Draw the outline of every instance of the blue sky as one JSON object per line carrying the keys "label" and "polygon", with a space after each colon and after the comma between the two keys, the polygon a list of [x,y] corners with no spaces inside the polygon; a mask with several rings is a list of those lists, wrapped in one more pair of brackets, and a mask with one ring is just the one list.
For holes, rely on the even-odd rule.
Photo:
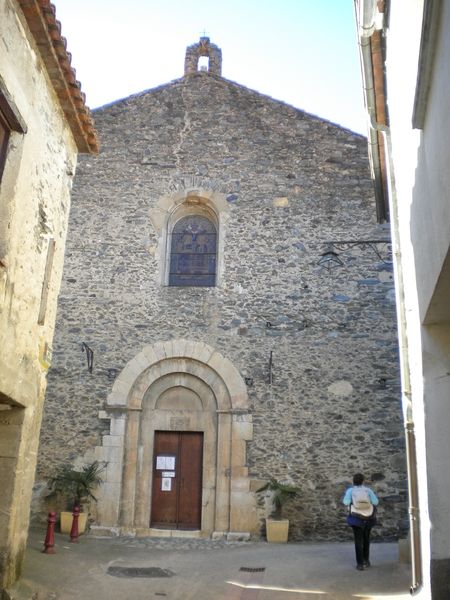
{"label": "blue sky", "polygon": [[222,49],[224,77],[358,132],[366,134],[353,4],[352,0],[210,0],[63,0],[54,0],[57,18],[62,22],[62,34],[68,39],[68,49],[73,55],[72,62],[87,98],[88,105],[92,108],[165,83],[182,76],[186,46],[197,42],[203,30]]}

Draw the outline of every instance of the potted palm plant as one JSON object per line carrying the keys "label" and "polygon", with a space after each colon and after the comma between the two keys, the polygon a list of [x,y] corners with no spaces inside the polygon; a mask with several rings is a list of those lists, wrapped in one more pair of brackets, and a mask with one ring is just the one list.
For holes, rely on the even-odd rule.
{"label": "potted palm plant", "polygon": [[271,543],[284,543],[288,541],[289,520],[283,518],[282,513],[284,504],[291,499],[298,495],[299,488],[289,483],[284,483],[272,477],[271,477],[268,482],[257,491],[257,493],[267,492],[271,492],[272,510],[270,515],[266,520],[266,533],[267,541]]}
{"label": "potted palm plant", "polygon": [[58,496],[64,499],[69,509],[68,511],[62,511],[60,515],[60,527],[62,533],[69,533],[71,528],[73,508],[77,506],[81,509],[79,520],[79,529],[80,533],[85,531],[91,500],[98,501],[93,493],[97,487],[103,483],[101,475],[107,465],[96,460],[91,463],[85,465],[79,470],[75,469],[70,466],[66,465],[62,467],[60,472],[54,477],[50,479],[49,483],[51,490],[50,496]]}

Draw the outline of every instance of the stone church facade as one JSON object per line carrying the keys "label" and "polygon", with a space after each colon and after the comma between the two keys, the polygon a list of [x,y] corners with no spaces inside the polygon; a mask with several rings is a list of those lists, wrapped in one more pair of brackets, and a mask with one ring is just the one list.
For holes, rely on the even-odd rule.
{"label": "stone church facade", "polygon": [[[75,182],[65,267],[40,448],[37,489],[64,463],[79,464],[97,459],[107,463],[94,519],[98,533],[229,536],[261,533],[268,502],[255,492],[269,476],[291,481],[301,489],[298,498],[287,507],[292,539],[335,540],[348,536],[340,501],[353,472],[363,471],[381,498],[379,537],[399,537],[405,519],[406,479],[399,388],[394,294],[386,225],[377,225],[365,137],[222,78],[220,50],[205,37],[187,49],[184,78],[107,105],[93,112],[102,147],[98,158],[81,158]],[[206,56],[210,66],[198,71],[199,56]]]}

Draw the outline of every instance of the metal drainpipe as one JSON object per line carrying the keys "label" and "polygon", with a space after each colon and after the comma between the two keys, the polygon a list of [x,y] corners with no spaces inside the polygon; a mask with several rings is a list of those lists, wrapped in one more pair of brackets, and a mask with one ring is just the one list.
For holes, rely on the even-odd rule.
{"label": "metal drainpipe", "polygon": [[416,444],[413,420],[406,422],[405,428],[406,430],[408,477],[408,484],[410,497],[409,516],[411,532],[412,574],[412,584],[410,590],[411,594],[414,594],[421,590],[423,584],[421,552],[420,521],[420,514],[418,506],[418,491],[417,472],[416,468],[408,468],[412,466],[416,467],[417,463],[416,452]]}
{"label": "metal drainpipe", "polygon": [[387,167],[389,171],[390,195],[392,218],[391,230],[392,234],[393,252],[398,288],[397,292],[398,332],[401,350],[402,390],[402,398],[405,409],[405,428],[407,469],[409,501],[409,519],[411,536],[412,576],[411,594],[415,594],[422,588],[423,582],[421,551],[420,518],[418,495],[417,464],[416,445],[412,412],[409,366],[409,354],[408,339],[406,333],[406,319],[404,305],[404,289],[401,265],[401,255],[399,247],[398,206],[395,190],[395,184],[392,166],[390,162],[392,155],[390,144],[389,128],[376,122],[375,99],[370,41],[370,37],[375,30],[375,4],[373,0],[364,0],[364,5],[358,16],[357,5],[355,0],[356,21],[358,26],[358,41],[361,51],[362,67],[366,106],[370,121],[369,130],[369,149],[372,159],[372,166],[373,170],[380,169],[379,160],[377,131],[382,131],[389,160]]}

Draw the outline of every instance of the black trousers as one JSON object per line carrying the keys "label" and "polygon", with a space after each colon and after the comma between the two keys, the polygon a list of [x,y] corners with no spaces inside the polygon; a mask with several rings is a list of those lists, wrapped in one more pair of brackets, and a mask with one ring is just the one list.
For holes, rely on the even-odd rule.
{"label": "black trousers", "polygon": [[352,526],[354,534],[355,549],[356,559],[357,565],[363,565],[364,563],[369,561],[370,545],[370,538],[372,523],[368,522],[362,526]]}

